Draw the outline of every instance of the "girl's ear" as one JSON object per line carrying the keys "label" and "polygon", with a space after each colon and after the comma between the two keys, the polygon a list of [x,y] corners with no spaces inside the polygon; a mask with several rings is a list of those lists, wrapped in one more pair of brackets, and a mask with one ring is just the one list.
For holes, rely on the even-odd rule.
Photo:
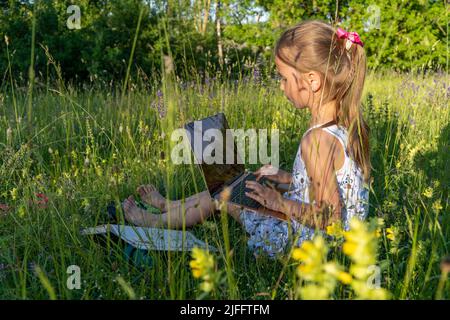
{"label": "girl's ear", "polygon": [[314,71],[309,71],[311,72],[306,73],[306,80],[310,87],[310,89],[314,92],[318,92],[316,91],[320,90],[322,83],[321,78],[319,73]]}

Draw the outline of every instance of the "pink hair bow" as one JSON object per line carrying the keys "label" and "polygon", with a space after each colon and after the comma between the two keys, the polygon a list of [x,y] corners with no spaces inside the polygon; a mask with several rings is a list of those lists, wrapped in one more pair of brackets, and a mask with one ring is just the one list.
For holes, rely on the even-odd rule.
{"label": "pink hair bow", "polygon": [[342,29],[343,28],[338,28],[337,31],[338,38],[342,39],[345,38],[347,39],[346,45],[346,49],[349,50],[353,42],[354,43],[361,45],[363,47],[364,45],[361,40],[357,32],[348,32]]}

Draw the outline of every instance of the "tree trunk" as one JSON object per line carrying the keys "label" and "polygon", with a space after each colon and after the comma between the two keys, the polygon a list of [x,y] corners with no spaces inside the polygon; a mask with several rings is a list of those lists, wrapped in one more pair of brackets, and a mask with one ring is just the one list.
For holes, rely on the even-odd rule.
{"label": "tree trunk", "polygon": [[221,69],[223,69],[224,60],[223,55],[222,35],[221,34],[221,1],[217,0],[216,5],[216,27],[217,41],[218,51],[219,61]]}
{"label": "tree trunk", "polygon": [[195,29],[199,32],[201,32],[201,19],[202,11],[201,4],[201,0],[195,0],[194,5],[194,21]]}
{"label": "tree trunk", "polygon": [[205,0],[204,3],[204,9],[203,7],[204,13],[203,20],[202,31],[201,29],[202,34],[205,34],[206,32],[207,25],[209,18],[209,14],[211,2],[211,0]]}

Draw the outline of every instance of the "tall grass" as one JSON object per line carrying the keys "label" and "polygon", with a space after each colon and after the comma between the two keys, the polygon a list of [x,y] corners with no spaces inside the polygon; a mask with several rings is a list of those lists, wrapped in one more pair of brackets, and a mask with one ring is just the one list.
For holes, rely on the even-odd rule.
{"label": "tall grass", "polygon": [[[12,208],[0,215],[0,298],[36,299],[41,298],[76,299],[121,298],[177,299],[198,297],[197,281],[191,276],[188,264],[190,257],[185,253],[149,252],[154,261],[154,266],[139,266],[131,264],[124,258],[123,249],[113,238],[104,240],[81,236],[80,229],[106,222],[106,206],[109,201],[119,202],[134,192],[137,185],[153,182],[170,199],[183,198],[203,190],[205,186],[197,167],[175,166],[170,162],[170,131],[186,123],[223,110],[232,128],[271,128],[275,122],[280,131],[280,164],[286,171],[291,169],[301,135],[307,127],[308,117],[305,112],[294,110],[283,96],[274,82],[251,78],[239,81],[201,80],[184,83],[173,81],[171,88],[138,86],[131,77],[126,92],[117,87],[110,90],[93,86],[83,90],[72,88],[34,88],[32,130],[27,130],[28,95],[26,90],[14,87],[12,79],[0,89],[0,202]],[[449,182],[448,149],[450,137],[448,98],[448,85],[443,75],[381,74],[369,74],[364,93],[364,108],[371,130],[373,178],[370,200],[370,217],[384,217],[386,225],[395,229],[395,240],[388,238],[385,231],[380,239],[379,263],[382,268],[382,285],[391,292],[393,298],[414,299],[449,298],[449,285],[441,275],[440,262],[449,252],[449,229],[448,190]],[[246,235],[242,228],[231,219],[223,220],[219,214],[192,229],[196,236],[217,247],[225,254],[216,256],[220,268],[227,271],[228,279],[226,289],[215,293],[215,298],[269,299],[273,291],[276,299],[292,298],[296,284],[294,268],[283,259],[274,262],[264,257],[254,258],[246,248]],[[66,285],[67,267],[74,264],[81,267],[81,290],[69,290]],[[338,290],[334,298],[353,298],[347,290]],[[39,206],[37,193],[44,193],[50,201]],[[346,263],[344,258],[335,252],[336,259]]]}
{"label": "tall grass", "polygon": [[[109,237],[105,239],[80,236],[80,229],[107,222],[106,207],[111,200],[118,204],[141,184],[154,183],[168,199],[183,199],[206,188],[197,166],[175,166],[170,160],[170,133],[187,122],[219,112],[225,112],[231,128],[278,128],[280,132],[280,165],[287,170],[291,169],[301,135],[307,129],[308,117],[305,112],[293,109],[272,80],[261,80],[258,74],[237,80],[193,76],[191,81],[178,81],[168,66],[160,72],[164,80],[135,78],[130,75],[134,48],[139,31],[141,12],[124,82],[113,86],[97,83],[79,88],[63,83],[61,70],[45,46],[44,51],[57,76],[55,85],[35,86],[33,64],[35,44],[32,40],[29,90],[15,87],[12,69],[8,68],[9,80],[0,87],[0,203],[10,206],[0,212],[0,298],[40,299],[85,299],[122,298],[177,299],[203,297],[190,273],[188,253],[150,252],[154,265],[135,265],[126,259],[122,244]],[[447,158],[450,138],[448,99],[449,87],[443,75],[381,74],[369,74],[364,94],[364,108],[371,130],[372,163],[374,167],[370,207],[370,217],[383,217],[395,235],[388,235],[385,230],[380,240],[379,263],[383,271],[382,286],[387,288],[395,299],[449,297],[448,283],[439,266],[442,258],[448,254],[449,217],[448,212],[449,167]],[[214,293],[213,298],[283,299],[295,297],[296,284],[295,270],[288,256],[274,262],[266,257],[255,259],[246,247],[246,234],[239,225],[223,212],[191,230],[201,239],[219,248],[219,268],[227,271],[224,289]],[[81,290],[70,290],[66,285],[69,265],[78,265],[81,270]],[[352,293],[340,287],[334,298],[353,298]],[[343,264],[349,264],[337,249],[332,255]],[[168,34],[163,20],[160,26],[161,35]],[[257,165],[249,165],[249,169],[256,169]]]}

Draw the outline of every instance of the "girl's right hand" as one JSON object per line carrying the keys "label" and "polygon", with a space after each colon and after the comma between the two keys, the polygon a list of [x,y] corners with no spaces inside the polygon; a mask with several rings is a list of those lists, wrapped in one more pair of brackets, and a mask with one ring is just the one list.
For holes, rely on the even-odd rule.
{"label": "girl's right hand", "polygon": [[266,178],[278,183],[281,183],[290,184],[292,179],[292,175],[289,173],[285,171],[275,167],[269,164],[266,164],[257,170],[254,174],[256,177],[256,181],[259,181],[262,177],[266,177]]}

